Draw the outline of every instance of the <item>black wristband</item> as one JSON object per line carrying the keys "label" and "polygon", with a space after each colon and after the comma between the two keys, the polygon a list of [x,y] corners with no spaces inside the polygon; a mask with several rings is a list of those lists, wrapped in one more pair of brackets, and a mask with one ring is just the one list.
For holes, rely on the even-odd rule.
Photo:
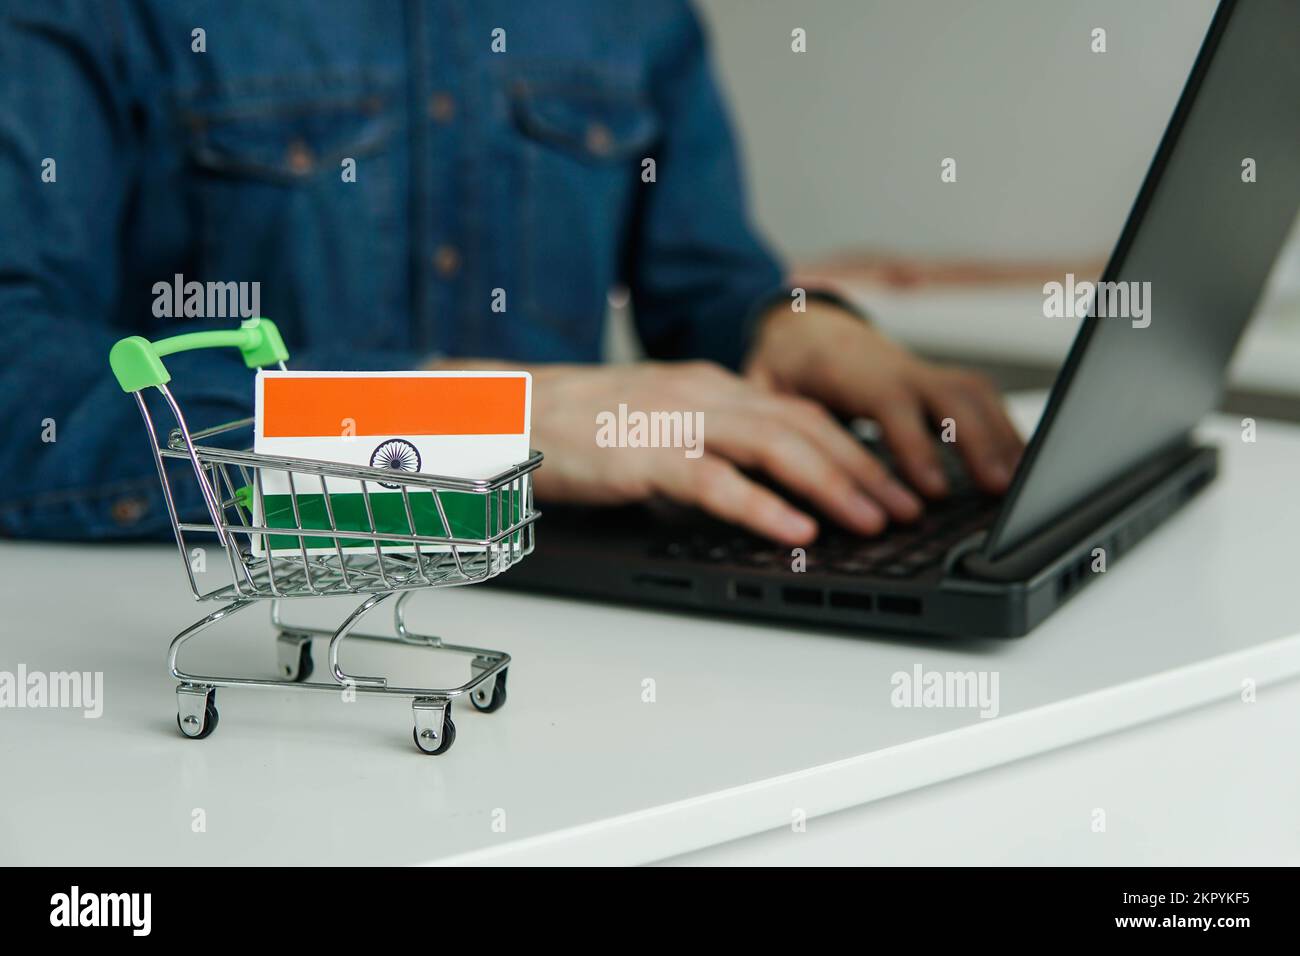
{"label": "black wristband", "polygon": [[[841,294],[828,288],[813,288],[804,290],[806,300],[819,302],[835,306],[840,308],[866,323],[870,324],[870,319],[862,308]],[[791,287],[790,292],[795,288],[802,287]]]}

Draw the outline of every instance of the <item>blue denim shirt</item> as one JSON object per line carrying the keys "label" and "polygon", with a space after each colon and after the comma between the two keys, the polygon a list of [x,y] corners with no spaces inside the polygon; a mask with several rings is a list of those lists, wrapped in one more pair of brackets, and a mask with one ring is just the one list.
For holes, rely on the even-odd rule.
{"label": "blue denim shirt", "polygon": [[[259,282],[260,312],[280,325],[295,368],[368,369],[413,367],[431,355],[498,357],[509,362],[598,360],[609,288],[626,285],[643,345],[654,358],[705,357],[735,366],[743,354],[745,318],[781,281],[780,269],[747,225],[735,151],[698,22],[682,0],[316,0],[300,3],[283,0],[0,0],[0,345],[6,360],[0,376],[0,533],[18,536],[70,538],[156,537],[169,530],[140,416],[110,376],[106,357],[116,338],[232,326],[238,319],[157,316],[156,283]],[[253,377],[234,354],[194,353],[168,358],[174,392],[194,426],[250,415]],[[194,511],[198,495],[182,491],[182,510]]]}

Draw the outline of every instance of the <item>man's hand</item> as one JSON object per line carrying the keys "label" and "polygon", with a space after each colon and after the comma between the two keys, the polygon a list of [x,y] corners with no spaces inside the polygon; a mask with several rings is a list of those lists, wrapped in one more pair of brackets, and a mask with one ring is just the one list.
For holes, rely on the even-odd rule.
{"label": "man's hand", "polygon": [[[917,359],[860,320],[839,309],[814,303],[805,314],[775,309],[762,321],[743,377],[708,362],[533,366],[533,443],[547,455],[545,466],[535,473],[535,492],[541,501],[610,504],[632,503],[663,495],[791,546],[809,544],[819,532],[816,520],[743,472],[760,472],[850,530],[866,535],[879,534],[889,521],[908,522],[920,516],[923,503],[835,420],[829,409],[878,421],[910,484],[932,498],[947,493],[930,426],[950,417],[955,422],[957,444],[979,485],[992,492],[1004,491],[1022,447],[993,386],[973,373],[939,367]],[[616,415],[620,404],[632,412],[674,412],[703,415],[703,455],[691,458],[682,447],[602,447],[597,443],[598,415]],[[510,362],[439,360],[433,368],[500,368]]]}
{"label": "man's hand", "polygon": [[996,387],[978,373],[935,365],[916,358],[865,322],[835,306],[812,302],[805,313],[795,313],[785,306],[771,310],[763,320],[746,367],[746,376],[758,385],[777,394],[806,396],[844,414],[871,418],[878,423],[907,480],[929,497],[941,497],[948,487],[936,452],[933,429],[948,418],[953,422],[957,448],[977,485],[993,494],[1006,491],[1024,444],[1006,415]]}
{"label": "man's hand", "polygon": [[[708,362],[646,363],[616,366],[534,366],[533,441],[548,457],[535,476],[536,495],[543,500],[617,504],[643,500],[659,495],[687,504],[786,544],[805,545],[817,536],[817,521],[742,473],[741,468],[760,470],[851,530],[867,535],[879,533],[891,518],[906,521],[919,516],[921,501],[892,477],[818,402],[758,385]],[[621,403],[634,412],[671,411],[703,414],[703,456],[688,457],[683,448],[606,448],[596,444],[597,415],[616,411]]]}

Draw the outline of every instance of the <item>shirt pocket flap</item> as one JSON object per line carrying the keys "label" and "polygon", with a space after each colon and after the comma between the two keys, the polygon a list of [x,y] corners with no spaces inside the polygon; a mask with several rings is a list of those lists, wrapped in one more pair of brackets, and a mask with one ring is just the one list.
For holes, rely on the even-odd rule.
{"label": "shirt pocket flap", "polygon": [[634,156],[643,156],[659,134],[659,122],[649,104],[638,93],[611,88],[588,88],[545,81],[517,80],[511,86],[511,101],[514,118],[521,131],[539,141],[556,146],[576,157],[591,162],[624,160]]}
{"label": "shirt pocket flap", "polygon": [[371,155],[383,149],[393,130],[395,116],[385,97],[376,93],[325,99],[278,99],[272,102],[226,103],[186,108],[180,113],[189,130],[189,156],[200,167],[216,173],[257,177],[286,182],[307,179],[322,170],[338,171],[343,160]]}

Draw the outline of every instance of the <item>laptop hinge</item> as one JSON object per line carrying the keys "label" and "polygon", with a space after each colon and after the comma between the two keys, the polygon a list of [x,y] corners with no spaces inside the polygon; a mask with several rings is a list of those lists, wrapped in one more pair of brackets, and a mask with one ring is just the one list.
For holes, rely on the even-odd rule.
{"label": "laptop hinge", "polygon": [[1214,449],[1186,441],[1158,454],[1114,481],[1083,503],[1066,510],[1059,519],[998,559],[993,559],[982,549],[972,548],[969,542],[963,549],[966,553],[957,557],[951,564],[954,574],[975,579],[1001,582],[1027,580],[1063,553],[1102,527],[1147,491],[1200,455],[1209,458],[1208,466],[1212,476]]}

